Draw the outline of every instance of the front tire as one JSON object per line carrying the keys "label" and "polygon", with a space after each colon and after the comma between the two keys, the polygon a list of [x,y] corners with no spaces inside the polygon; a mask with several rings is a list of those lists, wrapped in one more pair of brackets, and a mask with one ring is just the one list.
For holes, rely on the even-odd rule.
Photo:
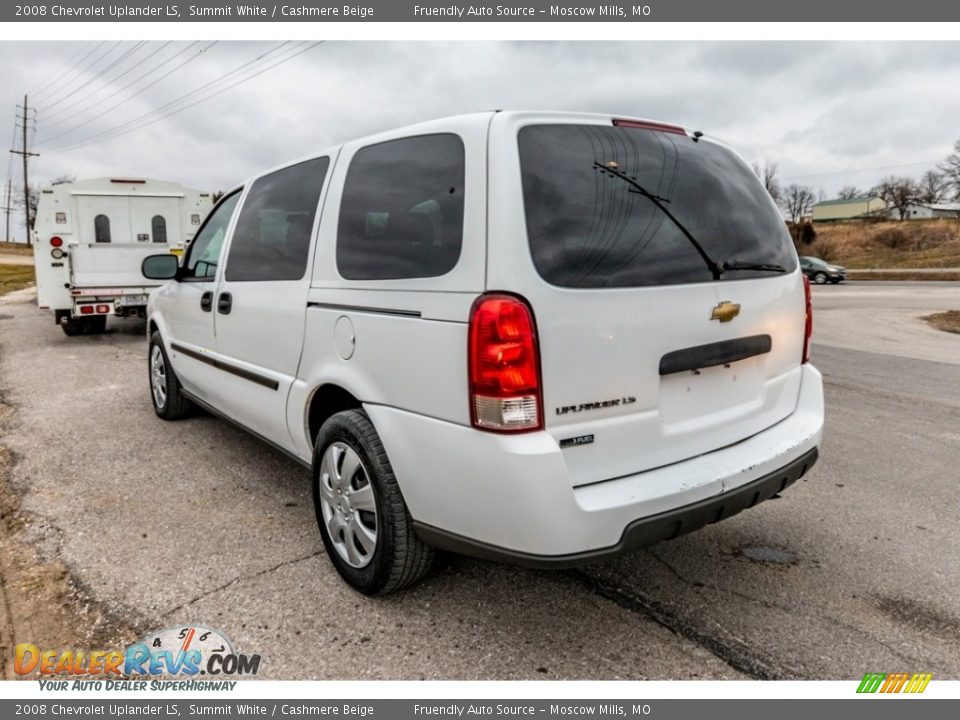
{"label": "front tire", "polygon": [[178,420],[189,416],[193,409],[193,403],[183,395],[179,381],[170,364],[161,339],[159,332],[154,332],[150,339],[148,354],[148,366],[151,396],[154,409],[157,416],[169,421]]}
{"label": "front tire", "polygon": [[334,415],[323,424],[315,441],[313,491],[316,516],[322,539],[329,558],[340,575],[353,588],[366,595],[380,595],[390,593],[415,583],[429,571],[435,553],[415,535],[412,521],[391,466],[376,430],[363,410],[348,410]]}

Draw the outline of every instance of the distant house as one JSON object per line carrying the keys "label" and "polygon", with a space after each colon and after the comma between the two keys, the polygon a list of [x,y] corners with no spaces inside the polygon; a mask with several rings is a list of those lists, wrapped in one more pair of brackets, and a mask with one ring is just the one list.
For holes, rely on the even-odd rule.
{"label": "distant house", "polygon": [[[936,219],[940,218],[949,219],[960,219],[960,202],[952,203],[938,203],[934,204],[922,203],[911,204],[908,208],[904,216],[905,220]],[[888,211],[888,218],[900,220],[900,213],[895,208]]]}
{"label": "distant house", "polygon": [[880,197],[865,196],[846,199],[838,199],[818,202],[812,208],[812,221],[817,222],[822,222],[865,219],[885,214],[887,210],[886,204]]}

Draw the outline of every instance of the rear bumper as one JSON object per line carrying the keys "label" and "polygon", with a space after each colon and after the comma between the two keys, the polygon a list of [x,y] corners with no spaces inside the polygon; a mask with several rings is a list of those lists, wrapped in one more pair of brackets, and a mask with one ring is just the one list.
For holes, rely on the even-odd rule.
{"label": "rear bumper", "polygon": [[562,450],[546,431],[515,436],[494,434],[381,406],[365,407],[381,438],[420,536],[428,543],[468,554],[539,566],[569,566],[680,535],[733,514],[769,498],[801,477],[815,462],[823,428],[823,395],[821,374],[810,365],[804,365],[796,411],[773,427],[731,446],[672,465],[590,485],[573,487]]}
{"label": "rear bumper", "polygon": [[768,499],[781,492],[805,475],[818,459],[818,449],[814,448],[778,470],[728,492],[676,509],[633,521],[625,528],[619,541],[614,545],[600,549],[564,555],[537,555],[515,551],[462,537],[421,523],[414,523],[417,534],[426,543],[437,548],[475,557],[542,569],[560,569],[573,567],[625,553],[666,540],[672,539],[725,519]]}

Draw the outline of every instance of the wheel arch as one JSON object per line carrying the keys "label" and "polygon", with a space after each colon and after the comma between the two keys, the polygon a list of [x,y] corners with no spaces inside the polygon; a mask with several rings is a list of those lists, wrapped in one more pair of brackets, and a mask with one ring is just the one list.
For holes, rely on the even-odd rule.
{"label": "wheel arch", "polygon": [[334,382],[327,382],[316,387],[310,394],[305,417],[308,437],[311,447],[315,444],[318,433],[324,422],[336,413],[346,410],[362,408],[362,402],[349,390]]}

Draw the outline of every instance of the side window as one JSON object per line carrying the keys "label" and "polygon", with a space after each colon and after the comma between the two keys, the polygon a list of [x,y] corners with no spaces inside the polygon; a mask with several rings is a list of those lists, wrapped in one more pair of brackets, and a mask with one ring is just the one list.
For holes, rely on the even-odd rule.
{"label": "side window", "polygon": [[329,158],[325,157],[311,160],[279,170],[256,180],[249,190],[240,211],[228,254],[225,275],[226,281],[274,281],[299,280],[304,276],[311,242],[311,233],[322,187],[329,165]]}
{"label": "side window", "polygon": [[451,271],[459,259],[463,233],[465,164],[463,143],[457,135],[438,134],[393,140],[361,149],[353,157],[345,181],[338,225],[336,256],[339,273],[345,278],[356,280],[394,279],[436,277]]}
{"label": "side window", "polygon": [[95,243],[110,243],[111,241],[110,220],[105,214],[98,214],[94,219]]}
{"label": "side window", "polygon": [[166,222],[164,217],[160,215],[155,215],[151,221],[151,230],[153,243],[167,243],[167,235]]}
{"label": "side window", "polygon": [[187,280],[194,279],[212,279],[215,275],[224,239],[232,216],[240,196],[240,191],[236,191],[221,202],[211,213],[206,222],[199,231],[191,244],[189,254],[180,278]]}

